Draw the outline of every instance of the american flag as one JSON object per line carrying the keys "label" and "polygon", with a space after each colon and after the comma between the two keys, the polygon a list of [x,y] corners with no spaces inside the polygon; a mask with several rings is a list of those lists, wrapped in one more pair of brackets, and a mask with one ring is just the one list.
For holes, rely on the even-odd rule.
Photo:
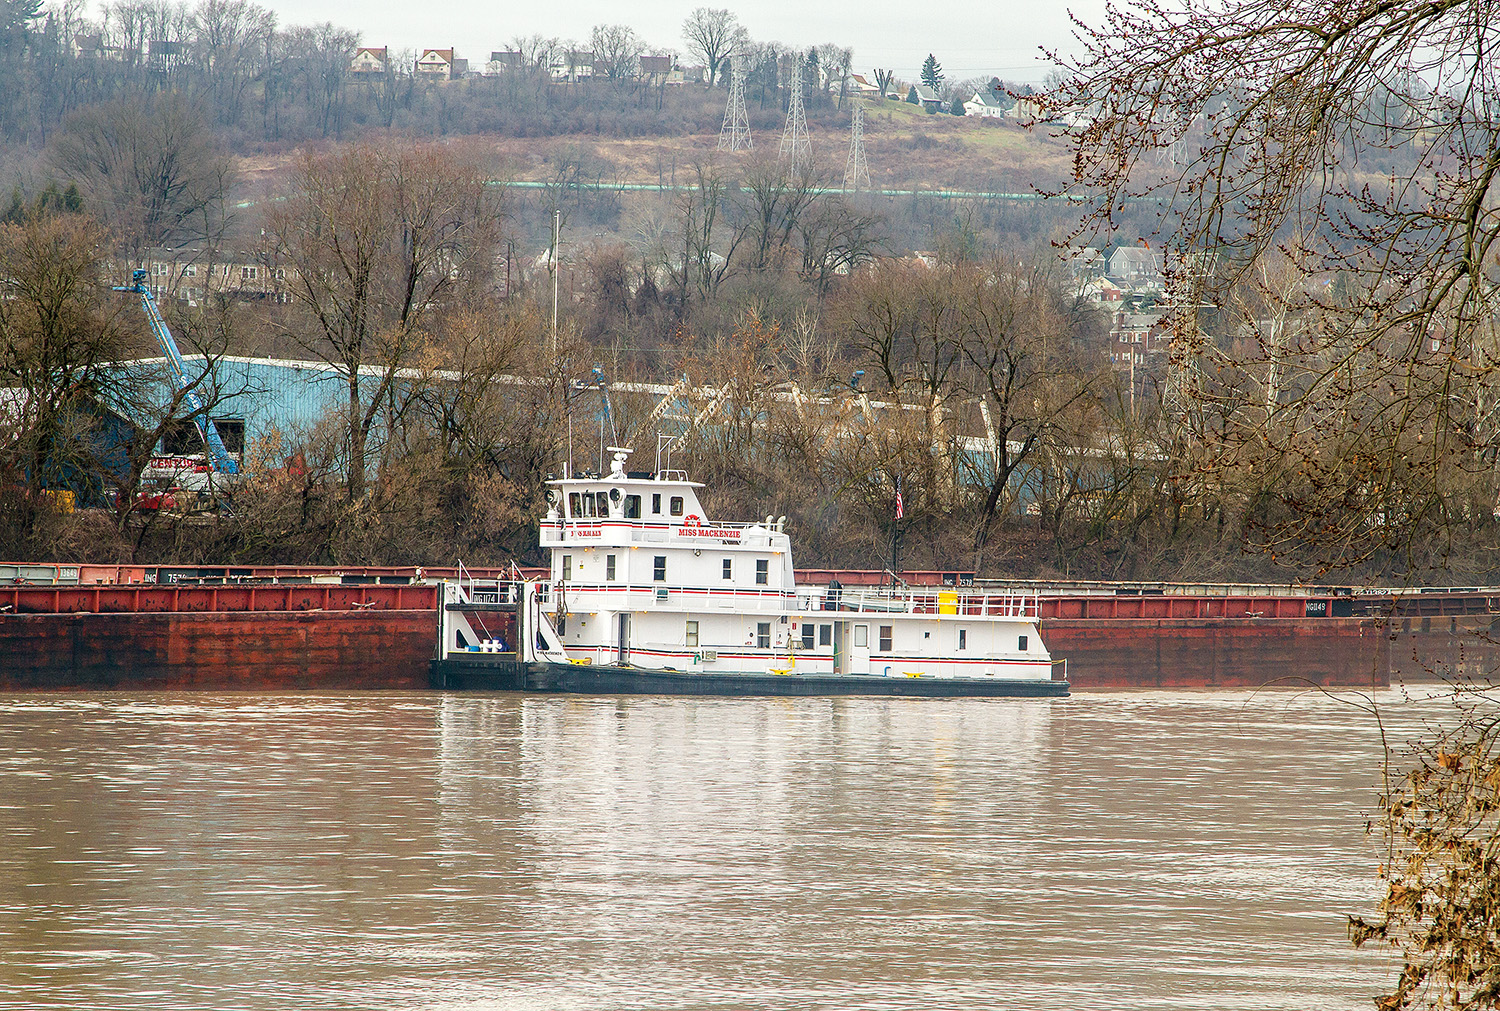
{"label": "american flag", "polygon": [[900,480],[898,477],[895,496],[895,518],[898,520],[903,518],[904,513],[903,499]]}

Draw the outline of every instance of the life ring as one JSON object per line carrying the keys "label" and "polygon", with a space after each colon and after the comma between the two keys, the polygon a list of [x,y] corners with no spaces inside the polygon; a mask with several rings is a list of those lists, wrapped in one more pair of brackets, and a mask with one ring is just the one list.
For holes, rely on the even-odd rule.
{"label": "life ring", "polygon": [[701,518],[696,514],[689,514],[684,517],[683,522],[685,526],[694,527],[700,526],[701,522]]}

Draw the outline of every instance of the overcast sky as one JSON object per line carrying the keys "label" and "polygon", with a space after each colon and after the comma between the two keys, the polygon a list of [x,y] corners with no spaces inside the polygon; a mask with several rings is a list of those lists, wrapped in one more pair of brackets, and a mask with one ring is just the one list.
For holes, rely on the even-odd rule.
{"label": "overcast sky", "polygon": [[[732,9],[755,39],[804,46],[828,42],[853,47],[856,72],[868,74],[873,67],[894,68],[900,77],[913,78],[929,51],[934,54],[950,80],[993,74],[1014,81],[1038,82],[1047,69],[1038,48],[1073,48],[1069,8],[1090,24],[1098,21],[1105,0],[1044,0],[1001,6],[964,0],[876,0],[838,4],[800,0],[760,0],[752,6],[710,0],[705,5]],[[359,31],[365,44],[401,48],[456,48],[459,55],[477,63],[516,36],[536,34],[585,41],[593,24],[621,22],[630,26],[652,46],[682,51],[681,24],[698,2],[569,0],[559,3],[481,3],[476,0],[365,0],[260,0],[278,13],[282,25],[328,21]]]}

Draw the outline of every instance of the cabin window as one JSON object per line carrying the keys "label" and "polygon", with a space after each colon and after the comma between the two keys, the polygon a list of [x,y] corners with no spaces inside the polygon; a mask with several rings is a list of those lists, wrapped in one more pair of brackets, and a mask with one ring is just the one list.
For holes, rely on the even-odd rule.
{"label": "cabin window", "polygon": [[722,560],[722,578],[726,580],[732,579],[732,559],[726,558]]}
{"label": "cabin window", "polygon": [[609,514],[608,496],[606,492],[600,491],[595,496],[597,511],[596,515],[600,517],[607,517]]}
{"label": "cabin window", "polygon": [[1028,650],[1028,635],[1020,635],[1018,643],[1018,650],[1024,652]]}
{"label": "cabin window", "polygon": [[641,518],[641,496],[637,495],[630,495],[625,498],[624,514],[625,518],[632,519],[636,519]]}
{"label": "cabin window", "polygon": [[805,650],[810,650],[814,648],[815,640],[815,626],[811,623],[804,622],[801,626],[801,634],[802,648]]}
{"label": "cabin window", "polygon": [[571,578],[572,566],[572,560],[571,555],[567,554],[562,556],[560,570],[560,579],[567,580]]}
{"label": "cabin window", "polygon": [[769,648],[771,640],[769,622],[759,622],[756,627],[756,645],[760,648]]}
{"label": "cabin window", "polygon": [[758,559],[756,562],[756,568],[755,581],[756,585],[768,585],[768,566],[769,564],[767,559]]}
{"label": "cabin window", "polygon": [[868,627],[862,624],[854,625],[853,634],[853,646],[861,648],[867,648],[868,644]]}
{"label": "cabin window", "polygon": [[683,515],[684,510],[683,505],[683,497],[679,496],[672,496],[670,499],[670,515],[675,517]]}
{"label": "cabin window", "polygon": [[819,626],[818,634],[819,638],[818,642],[820,646],[829,646],[832,642],[832,626],[829,624],[824,624]]}
{"label": "cabin window", "polygon": [[653,569],[653,581],[665,581],[666,577],[666,556],[654,556]]}
{"label": "cabin window", "polygon": [[878,650],[888,652],[892,650],[893,626],[887,625],[883,625],[879,627]]}
{"label": "cabin window", "polygon": [[610,553],[606,558],[606,581],[612,581],[616,580],[616,555]]}
{"label": "cabin window", "polygon": [[576,517],[580,515],[580,498],[578,493],[573,492],[568,494],[568,512],[571,517]]}
{"label": "cabin window", "polygon": [[957,650],[966,650],[966,629],[960,628],[957,632]]}
{"label": "cabin window", "polygon": [[652,496],[652,514],[661,514],[661,500],[662,496],[658,493],[654,493]]}
{"label": "cabin window", "polygon": [[686,625],[685,644],[689,647],[697,647],[699,644],[699,624],[697,620],[687,620]]}

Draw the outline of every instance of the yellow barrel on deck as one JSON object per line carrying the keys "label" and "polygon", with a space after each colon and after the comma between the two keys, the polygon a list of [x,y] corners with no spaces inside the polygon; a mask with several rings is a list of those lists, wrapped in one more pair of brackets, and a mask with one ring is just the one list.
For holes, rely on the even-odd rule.
{"label": "yellow barrel on deck", "polygon": [[958,593],[954,590],[940,590],[938,593],[938,610],[939,614],[952,614],[956,615],[958,612]]}

